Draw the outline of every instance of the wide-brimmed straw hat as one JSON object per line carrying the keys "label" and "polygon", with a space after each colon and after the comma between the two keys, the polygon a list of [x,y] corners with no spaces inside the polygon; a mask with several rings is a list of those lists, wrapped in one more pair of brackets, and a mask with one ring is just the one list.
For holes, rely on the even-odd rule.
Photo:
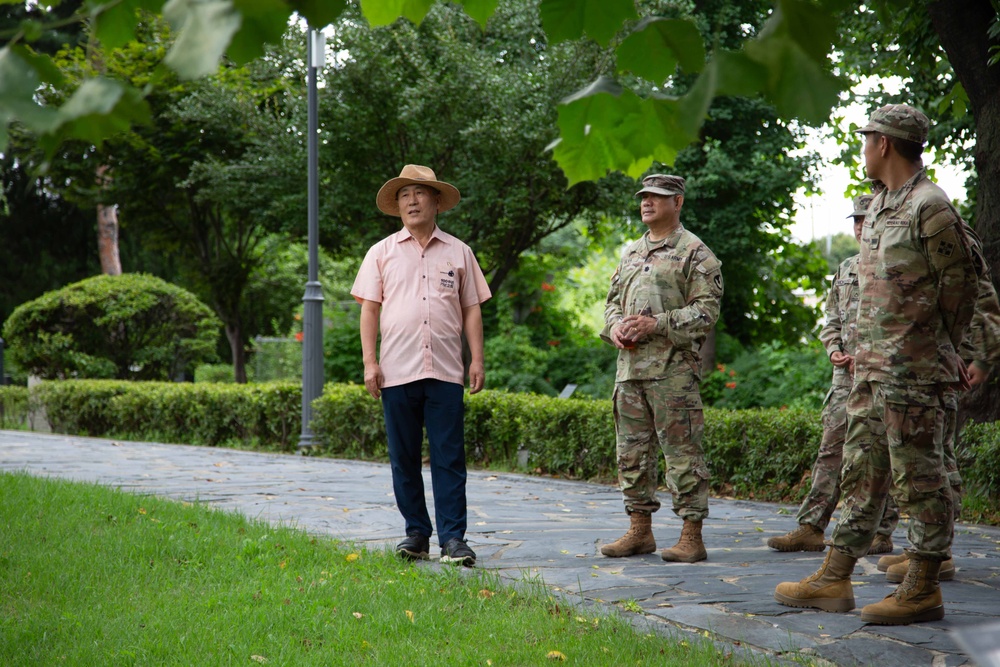
{"label": "wide-brimmed straw hat", "polygon": [[398,191],[402,188],[409,185],[424,185],[437,190],[440,194],[438,212],[444,212],[454,207],[460,200],[460,192],[456,187],[446,182],[437,180],[433,170],[425,166],[409,164],[404,166],[398,177],[389,180],[379,190],[376,200],[377,207],[386,214],[399,217],[400,213],[397,198]]}

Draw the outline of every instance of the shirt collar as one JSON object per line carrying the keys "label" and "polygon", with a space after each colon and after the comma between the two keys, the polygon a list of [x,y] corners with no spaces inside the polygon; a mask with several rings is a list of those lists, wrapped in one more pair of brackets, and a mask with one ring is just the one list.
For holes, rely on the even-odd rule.
{"label": "shirt collar", "polygon": [[661,247],[675,248],[677,245],[684,230],[683,224],[679,224],[677,228],[669,234],[666,238],[659,241],[652,241],[650,238],[650,233],[648,229],[643,235],[647,246],[653,249]]}
{"label": "shirt collar", "polygon": [[927,178],[926,173],[924,168],[920,168],[902,187],[895,191],[885,191],[883,203],[883,208],[887,207],[895,209],[901,206],[910,194],[913,189],[918,183]]}
{"label": "shirt collar", "polygon": [[[410,231],[404,226],[400,231],[395,234],[395,239],[398,244],[414,238]],[[442,231],[440,227],[435,224],[435,228],[431,236],[431,240],[437,240],[443,243],[448,243],[449,241],[447,235]]]}

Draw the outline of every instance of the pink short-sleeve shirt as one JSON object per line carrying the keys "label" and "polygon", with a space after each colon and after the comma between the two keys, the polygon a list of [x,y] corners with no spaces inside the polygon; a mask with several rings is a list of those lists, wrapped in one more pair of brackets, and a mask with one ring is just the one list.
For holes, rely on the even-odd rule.
{"label": "pink short-sleeve shirt", "polygon": [[381,303],[379,361],[384,379],[383,388],[430,378],[464,385],[461,336],[463,328],[462,309],[485,302],[491,295],[487,282],[471,249],[458,239],[437,228],[425,248],[405,228],[370,247],[350,292],[359,301],[366,300]]}

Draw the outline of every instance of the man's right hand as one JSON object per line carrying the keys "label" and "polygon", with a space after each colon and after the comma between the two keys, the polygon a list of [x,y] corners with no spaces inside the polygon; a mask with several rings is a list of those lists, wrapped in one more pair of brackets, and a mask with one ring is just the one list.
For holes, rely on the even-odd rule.
{"label": "man's right hand", "polygon": [[380,389],[384,380],[380,366],[375,362],[370,364],[365,364],[364,379],[366,389],[371,396],[376,399],[380,398]]}
{"label": "man's right hand", "polygon": [[835,350],[830,356],[831,363],[836,367],[843,367],[848,366],[854,361],[854,357],[838,350]]}

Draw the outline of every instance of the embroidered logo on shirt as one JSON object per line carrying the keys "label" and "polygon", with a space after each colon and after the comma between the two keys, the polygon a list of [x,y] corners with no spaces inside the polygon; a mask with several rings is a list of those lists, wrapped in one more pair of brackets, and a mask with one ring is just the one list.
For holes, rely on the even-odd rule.
{"label": "embroidered logo on shirt", "polygon": [[955,243],[948,241],[942,241],[938,246],[938,247],[935,253],[944,257],[951,257],[955,250]]}
{"label": "embroidered logo on shirt", "polygon": [[454,289],[455,285],[454,277],[456,272],[452,269],[447,271],[441,271],[442,276],[440,279],[440,287],[448,289]]}

